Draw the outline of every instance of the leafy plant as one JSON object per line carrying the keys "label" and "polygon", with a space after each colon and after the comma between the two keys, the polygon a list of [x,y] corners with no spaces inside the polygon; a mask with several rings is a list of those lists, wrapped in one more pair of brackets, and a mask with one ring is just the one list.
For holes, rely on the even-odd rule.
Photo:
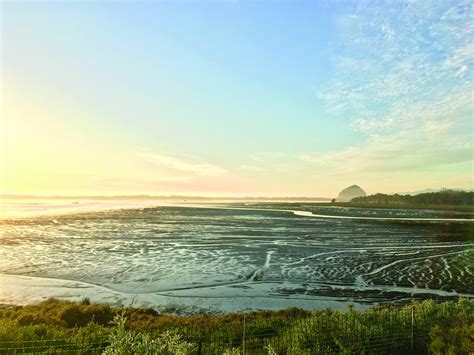
{"label": "leafy plant", "polygon": [[131,331],[127,332],[125,328],[126,318],[123,314],[115,316],[114,321],[116,328],[115,332],[110,335],[110,344],[103,352],[104,355],[135,354],[144,354],[175,355],[184,355],[192,352],[194,348],[193,344],[183,341],[180,335],[171,334],[168,330],[154,338],[151,335],[146,333],[139,333]]}

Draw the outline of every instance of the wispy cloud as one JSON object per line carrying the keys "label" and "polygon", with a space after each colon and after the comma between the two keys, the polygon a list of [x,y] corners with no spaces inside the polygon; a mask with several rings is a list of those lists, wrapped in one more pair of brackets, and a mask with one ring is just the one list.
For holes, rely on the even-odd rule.
{"label": "wispy cloud", "polygon": [[239,166],[240,168],[241,169],[247,171],[260,173],[265,171],[265,169],[261,167],[252,165],[248,165],[244,164]]}
{"label": "wispy cloud", "polygon": [[472,69],[474,58],[474,14],[472,1],[421,1],[397,1],[393,2],[361,1],[347,14],[338,20],[341,33],[340,46],[335,49],[334,61],[336,73],[329,86],[318,92],[318,97],[332,114],[351,118],[351,128],[365,134],[365,138],[354,146],[337,151],[301,154],[298,160],[331,170],[335,173],[408,170],[414,171],[473,161],[472,124],[473,100],[473,78]]}
{"label": "wispy cloud", "polygon": [[261,163],[267,163],[271,162],[278,161],[288,156],[288,154],[283,152],[259,152],[261,153],[256,153],[251,156],[250,159],[256,162]]}
{"label": "wispy cloud", "polygon": [[[423,124],[424,119],[432,120],[433,116],[450,115],[462,105],[470,104],[464,99],[458,100],[452,95],[453,91],[465,96],[472,91],[472,66],[474,58],[474,46],[472,40],[474,36],[473,5],[470,1],[454,3],[450,2],[425,0],[416,2],[410,1],[382,2],[376,1],[360,1],[352,13],[340,17],[341,46],[336,48],[335,63],[337,70],[335,77],[329,87],[319,92],[318,97],[326,103],[329,110],[353,117],[353,128],[370,134],[388,130],[410,128],[414,124]],[[444,104],[450,100],[449,110]],[[449,119],[456,120],[457,116]]]}
{"label": "wispy cloud", "polygon": [[360,146],[354,146],[341,150],[322,153],[301,154],[298,158],[304,162],[312,164],[323,172],[329,170],[331,174],[340,175],[354,173],[389,172],[412,171],[425,171],[448,165],[472,161],[472,144],[468,141],[460,141],[455,145],[435,139],[425,144],[420,144],[420,139],[414,134],[409,137],[404,136],[382,137],[373,137]]}
{"label": "wispy cloud", "polygon": [[210,163],[202,162],[197,162],[193,159],[180,157],[169,155],[158,154],[152,153],[137,153],[138,157],[151,163],[159,165],[166,168],[172,169],[178,171],[192,174],[198,176],[220,176],[225,174],[229,171],[219,166]]}

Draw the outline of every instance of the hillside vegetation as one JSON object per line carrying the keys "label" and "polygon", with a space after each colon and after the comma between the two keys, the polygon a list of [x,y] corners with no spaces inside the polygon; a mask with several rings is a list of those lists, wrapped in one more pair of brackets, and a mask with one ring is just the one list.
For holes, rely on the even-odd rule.
{"label": "hillside vegetation", "polygon": [[438,192],[424,193],[416,195],[401,195],[397,194],[391,195],[378,193],[378,194],[355,198],[351,199],[351,203],[365,204],[392,205],[436,205],[459,206],[474,206],[474,192],[456,191],[448,190]]}
{"label": "hillside vegetation", "polygon": [[22,307],[7,307],[0,309],[0,354],[9,354],[24,352],[39,352],[129,354],[139,353],[148,354],[278,354],[352,353],[369,354],[429,353],[434,354],[469,354],[474,352],[474,302],[463,299],[438,304],[432,301],[411,304],[403,307],[383,306],[364,311],[354,311],[350,306],[348,311],[321,310],[309,311],[290,309],[277,312],[265,311],[219,315],[173,316],[161,314],[152,309],[134,308],[114,308],[109,306],[92,304],[87,300],[79,304],[51,299],[40,304]]}

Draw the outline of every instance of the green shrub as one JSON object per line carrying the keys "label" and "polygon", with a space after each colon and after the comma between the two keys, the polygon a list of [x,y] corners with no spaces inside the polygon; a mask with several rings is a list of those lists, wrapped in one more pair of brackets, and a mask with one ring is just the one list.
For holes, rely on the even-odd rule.
{"label": "green shrub", "polygon": [[86,318],[85,314],[78,304],[72,304],[62,309],[59,316],[60,320],[63,321],[68,328],[85,326],[90,320]]}
{"label": "green shrub", "polygon": [[[399,354],[409,352],[417,353],[458,354],[474,354],[474,301],[461,299],[456,302],[436,303],[430,300],[401,307],[376,307],[366,311],[351,311],[319,310],[310,312],[296,309],[290,309],[276,312],[262,311],[246,313],[245,332],[245,347],[251,351],[264,353],[266,349],[273,349],[274,353],[304,354],[329,353]],[[117,308],[85,302],[75,303],[51,299],[39,304],[20,307],[0,308],[0,347],[8,341],[12,347],[22,348],[25,341],[38,340],[61,339],[57,349],[81,349],[87,352],[105,348],[110,341],[109,353],[119,354],[128,351],[158,351],[162,353],[177,351],[182,348],[172,346],[182,344],[186,349],[192,342],[204,353],[222,353],[227,350],[243,349],[243,317],[241,313],[218,315],[201,314],[193,316],[183,316],[165,315],[148,308]],[[110,323],[117,314],[127,318],[127,333],[124,322],[121,326]],[[38,343],[38,351],[55,350],[43,347]],[[113,338],[107,338],[112,332]],[[117,329],[124,329],[122,334]]]}
{"label": "green shrub", "polygon": [[115,314],[110,307],[111,306],[105,305],[77,304],[72,303],[70,304],[63,305],[59,313],[59,318],[68,328],[77,327],[82,327],[91,322],[94,322],[101,325],[108,325],[112,320]]}
{"label": "green shrub", "polygon": [[167,331],[156,337],[151,337],[149,334],[126,331],[125,326],[126,319],[122,314],[115,317],[114,321],[117,327],[116,331],[110,335],[110,344],[103,352],[104,355],[146,354],[167,355],[183,355],[188,354],[194,350],[194,346],[187,342],[183,341],[179,335],[174,335]]}
{"label": "green shrub", "polygon": [[429,332],[430,341],[430,349],[433,354],[474,354],[474,310],[472,306],[472,303],[464,300],[455,305],[457,311],[455,314],[451,308],[450,311],[450,317],[446,317],[433,326],[431,328]]}

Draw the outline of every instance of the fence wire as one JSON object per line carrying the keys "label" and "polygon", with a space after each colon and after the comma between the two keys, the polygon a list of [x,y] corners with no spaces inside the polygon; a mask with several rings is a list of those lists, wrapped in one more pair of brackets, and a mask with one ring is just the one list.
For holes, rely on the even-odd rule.
{"label": "fence wire", "polygon": [[[403,310],[386,311],[382,314],[375,315],[375,312],[361,312],[334,314],[331,321],[320,315],[281,319],[281,322],[270,323],[271,318],[246,321],[243,315],[240,321],[225,324],[220,327],[203,327],[197,324],[142,332],[148,334],[152,339],[157,338],[166,331],[181,335],[182,340],[193,344],[194,350],[189,354],[222,354],[228,351],[237,351],[241,354],[269,354],[269,348],[276,354],[336,354],[340,353],[361,354],[415,354],[428,353],[428,331],[418,326],[427,320],[418,317],[414,306]],[[0,342],[0,354],[42,353],[61,354],[75,353],[86,354],[99,354],[110,344],[109,336],[16,341]]]}

